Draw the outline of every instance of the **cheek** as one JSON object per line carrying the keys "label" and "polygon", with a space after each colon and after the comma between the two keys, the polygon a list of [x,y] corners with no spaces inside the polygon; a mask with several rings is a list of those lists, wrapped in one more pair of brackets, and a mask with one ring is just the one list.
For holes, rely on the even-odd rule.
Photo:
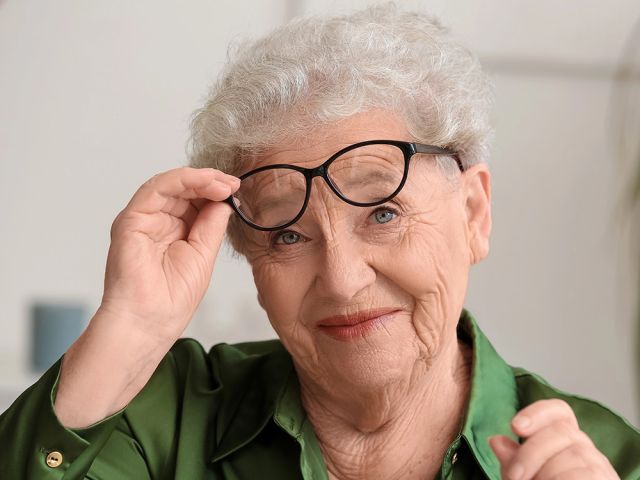
{"label": "cheek", "polygon": [[299,318],[304,297],[309,288],[308,282],[311,277],[304,262],[289,263],[281,264],[266,256],[255,258],[250,261],[254,278],[261,304],[268,316],[273,327],[281,338],[291,335],[293,331],[297,330],[300,323]]}
{"label": "cheek", "polygon": [[416,296],[427,287],[435,284],[438,280],[453,279],[459,272],[461,265],[469,264],[465,254],[465,235],[462,222],[456,220],[456,212],[448,211],[430,212],[428,221],[421,215],[415,215],[408,224],[399,241],[394,247],[392,255],[387,255],[388,259],[386,266],[390,276],[405,284],[408,291]]}
{"label": "cheek", "polygon": [[463,306],[469,270],[468,250],[465,246],[467,237],[461,212],[456,210],[455,205],[446,205],[441,208],[430,211],[428,215],[416,215],[412,217],[399,242],[394,246],[392,254],[380,255],[375,268],[415,299],[414,323],[421,337],[427,343],[426,337],[431,338],[431,344],[436,336],[434,330],[443,330],[450,323],[455,324],[459,310]]}
{"label": "cheek", "polygon": [[389,274],[405,285],[406,290],[419,299],[433,294],[435,290],[448,289],[451,283],[458,284],[469,264],[467,233],[465,226],[465,215],[458,189],[452,189],[448,180],[441,178],[431,169],[417,169],[415,165],[406,187],[408,198],[408,218],[399,235],[397,245],[393,250],[393,264]]}
{"label": "cheek", "polygon": [[423,348],[423,356],[428,359],[436,358],[438,354],[448,343],[447,339],[454,336],[460,310],[463,305],[468,274],[468,261],[466,266],[460,239],[460,231],[455,222],[449,221],[452,217],[444,215],[441,222],[428,223],[416,222],[407,232],[397,251],[397,259],[389,273],[390,278],[414,298],[414,307],[412,315],[413,329]]}

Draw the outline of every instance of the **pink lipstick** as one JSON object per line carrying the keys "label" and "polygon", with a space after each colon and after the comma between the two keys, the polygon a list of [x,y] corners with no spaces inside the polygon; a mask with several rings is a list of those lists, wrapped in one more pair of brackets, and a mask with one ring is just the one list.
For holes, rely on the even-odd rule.
{"label": "pink lipstick", "polygon": [[349,315],[340,315],[328,317],[321,320],[317,323],[318,329],[338,340],[351,340],[365,335],[378,327],[383,323],[392,319],[396,313],[400,311],[398,308],[380,308],[378,309],[365,310]]}

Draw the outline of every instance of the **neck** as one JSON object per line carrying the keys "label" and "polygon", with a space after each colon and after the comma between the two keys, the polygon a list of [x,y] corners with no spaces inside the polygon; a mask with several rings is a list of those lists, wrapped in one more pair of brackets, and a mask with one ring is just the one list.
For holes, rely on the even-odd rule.
{"label": "neck", "polygon": [[348,392],[329,392],[300,375],[302,401],[319,441],[331,479],[346,480],[367,478],[372,480],[393,479],[415,479],[434,478],[438,473],[445,451],[461,429],[470,389],[471,351],[470,346],[458,341],[427,365],[422,361],[418,362],[409,376],[396,384],[377,390],[368,389],[364,386],[355,386]]}

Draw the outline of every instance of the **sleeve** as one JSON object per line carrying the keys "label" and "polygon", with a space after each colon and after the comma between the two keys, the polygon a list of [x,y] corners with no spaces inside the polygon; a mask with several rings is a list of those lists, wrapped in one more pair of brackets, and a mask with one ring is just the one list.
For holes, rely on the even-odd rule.
{"label": "sleeve", "polygon": [[[151,478],[142,450],[128,428],[125,416],[125,408],[86,428],[80,429],[67,429],[59,422],[53,407],[58,384],[62,356],[56,363],[49,368],[37,382],[26,390],[0,417],[0,470],[2,478],[13,479],[65,479],[123,479],[127,478],[143,480]],[[100,453],[100,460],[94,463]],[[125,466],[127,471],[119,471]]]}

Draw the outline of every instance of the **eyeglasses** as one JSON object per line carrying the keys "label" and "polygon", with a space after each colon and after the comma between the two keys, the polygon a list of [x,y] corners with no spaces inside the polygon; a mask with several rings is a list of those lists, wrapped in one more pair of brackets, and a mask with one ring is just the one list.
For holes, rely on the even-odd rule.
{"label": "eyeglasses", "polygon": [[351,205],[363,207],[375,206],[387,202],[398,194],[406,182],[411,158],[417,153],[450,156],[454,158],[460,171],[464,173],[464,168],[456,152],[448,148],[394,140],[369,140],[345,147],[333,155],[322,164],[314,168],[307,168],[286,164],[267,165],[250,171],[240,176],[241,184],[238,190],[225,200],[246,224],[253,228],[264,231],[272,231],[288,227],[300,219],[310,199],[313,177],[321,176],[333,192],[342,200]]}

